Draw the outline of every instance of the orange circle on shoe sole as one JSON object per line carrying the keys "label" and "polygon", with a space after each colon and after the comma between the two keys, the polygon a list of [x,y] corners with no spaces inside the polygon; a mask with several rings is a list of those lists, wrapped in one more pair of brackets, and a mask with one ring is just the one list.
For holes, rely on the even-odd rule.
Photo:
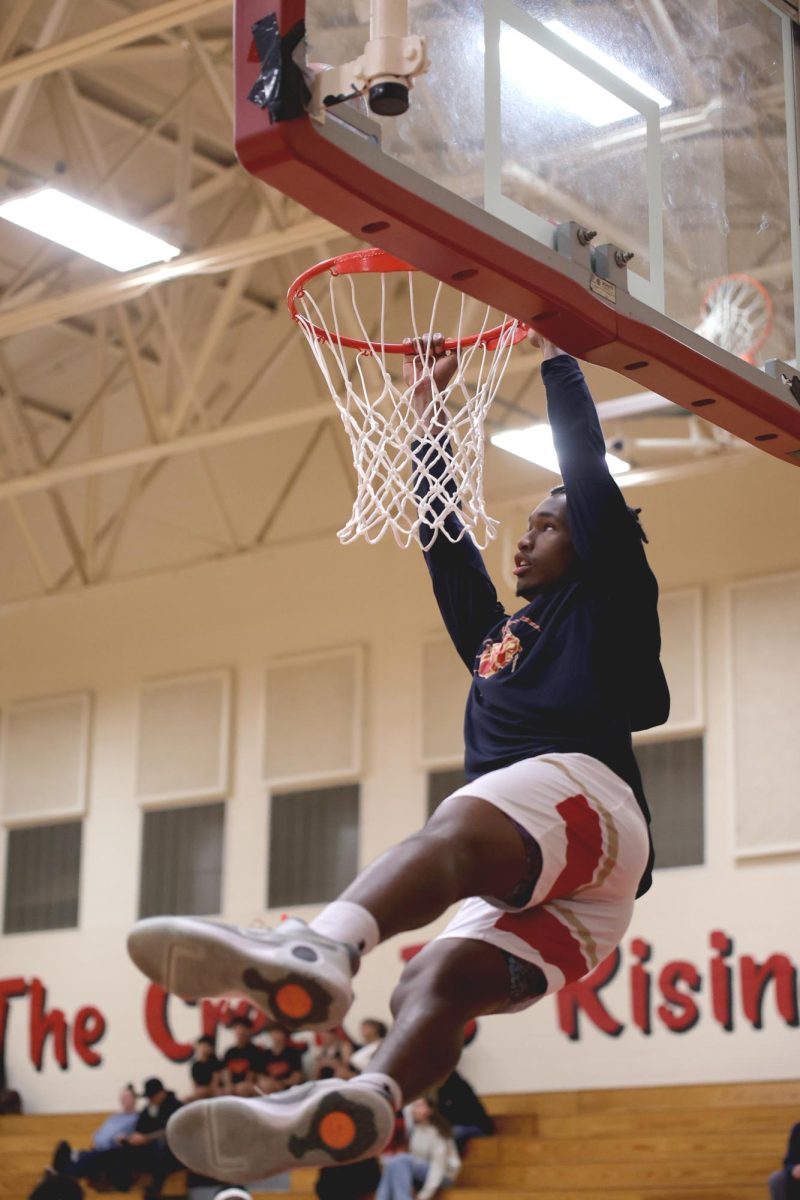
{"label": "orange circle on shoe sole", "polygon": [[319,1137],[323,1144],[333,1150],[342,1150],[349,1146],[354,1140],[356,1135],[356,1126],[354,1120],[347,1113],[334,1111],[326,1115],[319,1124]]}
{"label": "orange circle on shoe sole", "polygon": [[282,1013],[291,1018],[301,1019],[308,1015],[312,1007],[312,1000],[307,991],[302,986],[295,984],[287,984],[277,990],[273,998],[274,1006]]}

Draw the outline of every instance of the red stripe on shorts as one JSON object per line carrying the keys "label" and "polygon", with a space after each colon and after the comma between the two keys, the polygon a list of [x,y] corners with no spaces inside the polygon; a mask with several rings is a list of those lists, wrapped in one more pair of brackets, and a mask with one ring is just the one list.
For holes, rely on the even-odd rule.
{"label": "red stripe on shorts", "polygon": [[579,888],[591,883],[601,859],[603,850],[602,828],[599,817],[584,795],[577,794],[558,803],[556,807],[566,827],[566,864],[546,896],[539,902],[544,903],[551,899],[569,896]]}
{"label": "red stripe on shorts", "polygon": [[563,972],[566,982],[572,982],[580,978],[591,969],[584,956],[579,943],[567,926],[562,923],[552,911],[538,907],[518,913],[506,913],[495,922],[496,928],[508,931],[518,937],[540,953],[545,962],[556,966]]}

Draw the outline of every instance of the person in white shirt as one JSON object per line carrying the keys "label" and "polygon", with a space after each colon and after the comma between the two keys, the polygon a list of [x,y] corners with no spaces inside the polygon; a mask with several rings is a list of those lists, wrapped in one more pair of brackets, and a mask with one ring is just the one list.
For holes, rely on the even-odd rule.
{"label": "person in white shirt", "polygon": [[375,1200],[430,1200],[443,1188],[455,1182],[462,1165],[448,1123],[430,1099],[422,1096],[410,1106],[413,1123],[408,1152],[387,1156],[383,1161],[383,1172]]}
{"label": "person in white shirt", "polygon": [[363,1073],[367,1068],[372,1058],[379,1049],[388,1031],[384,1023],[375,1019],[367,1019],[361,1022],[360,1028],[363,1044],[351,1054],[349,1061],[351,1072]]}

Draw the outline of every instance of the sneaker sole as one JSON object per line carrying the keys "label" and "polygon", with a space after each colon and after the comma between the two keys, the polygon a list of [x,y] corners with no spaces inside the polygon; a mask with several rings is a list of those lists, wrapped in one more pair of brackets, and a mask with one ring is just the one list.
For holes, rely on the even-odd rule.
{"label": "sneaker sole", "polygon": [[379,1154],[390,1138],[395,1120],[390,1106],[378,1094],[365,1087],[346,1091],[328,1090],[290,1106],[284,1112],[268,1111],[264,1101],[226,1097],[192,1102],[173,1116],[167,1125],[167,1141],[172,1152],[190,1171],[226,1182],[246,1184],[295,1168],[334,1166]]}
{"label": "sneaker sole", "polygon": [[[301,946],[306,954],[293,953],[285,938],[260,938],[257,944],[233,930],[186,918],[153,918],[139,922],[128,938],[128,952],[135,965],[148,977],[169,992],[188,1000],[229,996],[247,999],[275,1022],[293,1030],[329,1029],[341,1023],[352,1002],[352,991],[309,971],[307,964],[309,949]],[[271,950],[271,957],[260,954],[260,950]]]}

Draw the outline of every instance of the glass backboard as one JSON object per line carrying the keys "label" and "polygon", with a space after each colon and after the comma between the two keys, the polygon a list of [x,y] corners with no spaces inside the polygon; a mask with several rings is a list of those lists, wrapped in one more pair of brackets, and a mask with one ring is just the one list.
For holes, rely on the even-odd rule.
{"label": "glass backboard", "polygon": [[[800,244],[795,97],[797,27],[786,4],[753,0],[409,0],[409,29],[426,38],[430,69],[414,81],[409,111],[397,117],[374,117],[360,98],[330,107],[321,123],[304,115],[276,124],[241,95],[258,71],[249,37],[250,24],[277,8],[283,35],[304,19],[308,61],[338,65],[358,58],[370,36],[369,0],[307,0],[307,4],[238,0],[237,90],[238,146],[244,165],[337,224],[541,328],[568,349],[623,372],[637,371],[640,381],[789,462],[800,460],[800,405],[790,389],[800,341]],[[742,302],[745,339],[726,341],[734,314],[724,306]],[[631,256],[624,269],[598,252],[605,243]],[[575,230],[595,233],[590,245],[582,245]],[[267,148],[270,134],[280,141],[280,152]]]}

